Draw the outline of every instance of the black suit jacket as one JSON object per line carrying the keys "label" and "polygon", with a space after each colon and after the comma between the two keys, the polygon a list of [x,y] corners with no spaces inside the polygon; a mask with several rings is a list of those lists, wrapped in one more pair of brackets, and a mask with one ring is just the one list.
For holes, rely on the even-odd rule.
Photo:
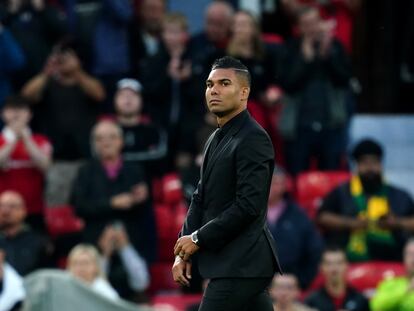
{"label": "black suit jacket", "polygon": [[[200,180],[192,198],[188,213],[181,232],[182,235],[187,235],[197,230],[200,243],[199,258],[199,268],[201,275],[205,278],[242,277],[272,277],[276,271],[280,271],[275,248],[275,243],[266,225],[267,202],[274,164],[274,154],[271,142],[265,131],[253,119],[247,111],[243,111],[240,115],[236,116],[230,128],[208,160],[206,167],[202,166]],[[207,140],[204,153],[206,153],[215,133]]]}

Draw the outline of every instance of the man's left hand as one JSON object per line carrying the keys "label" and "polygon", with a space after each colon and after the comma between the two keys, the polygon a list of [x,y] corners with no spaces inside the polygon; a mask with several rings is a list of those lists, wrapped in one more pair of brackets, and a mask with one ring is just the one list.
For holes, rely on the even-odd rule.
{"label": "man's left hand", "polygon": [[186,235],[179,238],[176,243],[174,249],[174,253],[175,255],[180,257],[181,258],[185,261],[187,261],[190,257],[192,255],[199,250],[199,246],[198,246],[191,240],[191,236],[190,235]]}

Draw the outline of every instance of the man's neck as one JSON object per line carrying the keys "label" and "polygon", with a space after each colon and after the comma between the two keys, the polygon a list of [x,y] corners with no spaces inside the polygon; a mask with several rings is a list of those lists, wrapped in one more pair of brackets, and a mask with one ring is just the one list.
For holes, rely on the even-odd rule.
{"label": "man's neck", "polygon": [[335,297],[338,297],[344,295],[347,287],[345,282],[330,282],[328,281],[325,286],[327,291],[332,295]]}
{"label": "man's neck", "polygon": [[118,115],[116,116],[117,120],[121,126],[133,126],[139,124],[140,121],[138,120],[140,119],[138,114],[136,115],[126,116]]}
{"label": "man's neck", "polygon": [[244,110],[247,108],[243,107],[238,109],[234,111],[233,111],[227,115],[221,117],[217,117],[217,122],[220,128],[221,127],[222,127],[229,121]]}
{"label": "man's neck", "polygon": [[284,197],[278,197],[280,198],[275,198],[271,200],[268,201],[268,206],[272,206],[271,207],[280,205],[280,203],[282,203],[284,199],[282,198]]}
{"label": "man's neck", "polygon": [[121,157],[118,155],[116,156],[104,158],[102,158],[102,163],[106,165],[111,165],[119,163],[121,161]]}
{"label": "man's neck", "polygon": [[290,311],[294,310],[294,306],[293,303],[282,304],[277,302],[275,302],[274,305],[274,310],[281,311]]}

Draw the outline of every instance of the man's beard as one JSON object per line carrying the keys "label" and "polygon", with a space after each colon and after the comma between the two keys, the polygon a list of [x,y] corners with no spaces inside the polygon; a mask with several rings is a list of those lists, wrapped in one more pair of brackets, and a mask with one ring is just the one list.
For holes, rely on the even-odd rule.
{"label": "man's beard", "polygon": [[380,191],[383,185],[382,176],[380,173],[372,172],[368,172],[359,175],[362,185],[363,188],[365,193],[372,194],[376,193]]}

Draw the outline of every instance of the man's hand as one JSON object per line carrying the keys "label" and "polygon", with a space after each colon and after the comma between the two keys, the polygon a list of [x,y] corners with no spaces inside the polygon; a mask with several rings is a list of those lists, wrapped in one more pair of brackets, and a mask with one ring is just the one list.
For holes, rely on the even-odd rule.
{"label": "man's hand", "polygon": [[139,183],[132,188],[132,196],[135,204],[138,204],[143,202],[148,199],[149,195],[149,193],[148,186],[144,183]]}
{"label": "man's hand", "polygon": [[115,209],[121,209],[125,210],[131,208],[134,202],[133,196],[129,193],[122,193],[117,195],[116,195],[111,198],[111,206]]}
{"label": "man's hand", "polygon": [[112,226],[107,226],[100,237],[98,243],[100,249],[104,257],[108,258],[112,255],[115,250],[115,237],[116,233]]}
{"label": "man's hand", "polygon": [[175,259],[172,269],[172,273],[174,281],[184,286],[190,286],[191,272],[192,263],[189,261],[185,261],[178,256],[176,256]]}
{"label": "man's hand", "polygon": [[189,260],[190,256],[192,255],[199,250],[199,246],[194,243],[191,239],[191,235],[187,235],[179,238],[176,243],[174,248],[174,252],[175,256],[178,256],[185,261]]}
{"label": "man's hand", "polygon": [[400,219],[391,214],[384,217],[382,217],[379,219],[378,220],[378,224],[382,229],[391,230],[401,229],[402,228],[401,221]]}

